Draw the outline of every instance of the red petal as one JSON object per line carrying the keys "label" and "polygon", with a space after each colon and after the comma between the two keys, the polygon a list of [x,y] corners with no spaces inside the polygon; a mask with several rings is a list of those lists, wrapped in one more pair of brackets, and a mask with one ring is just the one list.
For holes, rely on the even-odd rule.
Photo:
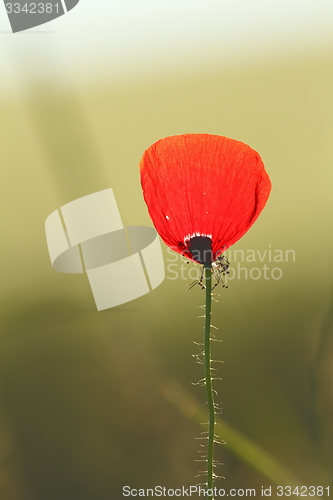
{"label": "red petal", "polygon": [[255,221],[266,204],[271,188],[271,183],[259,154],[244,143],[216,135],[200,134],[187,134],[161,139],[148,148],[144,153],[140,163],[141,179],[144,197],[152,220],[156,229],[165,243],[174,250],[189,257],[188,246],[189,239],[194,236],[207,236],[211,238],[214,258],[242,237]]}

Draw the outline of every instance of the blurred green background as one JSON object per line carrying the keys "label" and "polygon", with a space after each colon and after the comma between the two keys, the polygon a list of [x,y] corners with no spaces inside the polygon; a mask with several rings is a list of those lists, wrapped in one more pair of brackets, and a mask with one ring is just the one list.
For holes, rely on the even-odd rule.
{"label": "blurred green background", "polygon": [[[222,342],[213,345],[213,357],[225,363],[217,365],[223,381],[216,381],[217,400],[222,402],[224,419],[274,457],[304,484],[332,485],[333,449],[333,351],[332,338],[333,299],[332,220],[333,44],[326,42],[316,47],[274,53],[272,57],[239,57],[234,65],[224,61],[218,46],[202,48],[199,57],[183,68],[176,58],[174,67],[153,71],[153,62],[137,72],[112,75],[104,57],[99,74],[89,75],[90,52],[87,57],[85,74],[68,60],[62,64],[56,44],[46,36],[2,36],[8,71],[2,83],[1,116],[2,220],[0,486],[0,500],[100,500],[122,497],[122,487],[145,488],[160,485],[172,488],[197,484],[200,426],[164,397],[174,380],[202,404],[206,403],[203,389],[192,384],[203,377],[203,369],[192,359],[203,334],[203,319],[197,319],[204,296],[198,286],[187,293],[189,267],[179,258],[171,269],[171,255],[163,248],[167,270],[165,282],[146,297],[97,313],[86,275],[57,274],[50,265],[43,225],[48,215],[63,204],[96,191],[112,187],[125,225],[151,225],[141,193],[138,164],[143,151],[161,137],[184,133],[207,133],[224,135],[247,143],[261,154],[273,184],[272,195],[260,218],[234,249],[295,251],[296,261],[276,263],[242,263],[242,267],[281,267],[282,279],[237,279],[230,281],[228,290],[216,289],[220,296],[213,308],[213,323]],[[257,488],[272,485],[272,481],[232,454],[226,445],[218,448],[215,456],[224,464],[217,471],[226,478],[217,483],[222,488]],[[181,266],[185,267],[184,278],[172,279]],[[53,76],[61,69],[61,79]]]}

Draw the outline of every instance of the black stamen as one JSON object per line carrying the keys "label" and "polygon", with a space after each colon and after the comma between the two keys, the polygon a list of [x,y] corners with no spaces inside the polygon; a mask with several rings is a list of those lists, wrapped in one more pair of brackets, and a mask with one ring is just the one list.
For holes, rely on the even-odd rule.
{"label": "black stamen", "polygon": [[205,266],[206,267],[210,267],[213,260],[212,246],[212,242],[210,238],[203,236],[197,236],[199,237],[194,237],[189,240],[188,248],[192,255],[192,258],[197,262]]}

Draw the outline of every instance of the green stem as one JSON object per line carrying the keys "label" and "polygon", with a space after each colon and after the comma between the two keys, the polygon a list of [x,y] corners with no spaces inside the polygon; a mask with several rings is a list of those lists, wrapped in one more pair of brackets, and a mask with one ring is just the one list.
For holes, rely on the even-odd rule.
{"label": "green stem", "polygon": [[[205,381],[208,407],[209,419],[208,423],[207,462],[207,489],[213,489],[213,465],[214,443],[215,418],[214,395],[212,386],[211,367],[211,340],[210,336],[211,316],[211,298],[212,280],[211,267],[210,265],[204,269],[204,284],[206,288],[205,325],[204,350]],[[212,500],[213,496],[211,495],[206,498]]]}
{"label": "green stem", "polygon": [[[289,468],[278,461],[258,445],[252,441],[232,426],[221,417],[216,417],[217,426],[215,432],[219,438],[225,442],[226,447],[233,455],[252,467],[254,470],[258,471],[271,482],[276,485],[288,485],[295,489],[297,485],[304,484],[310,484],[310,477],[308,482],[294,475]],[[170,380],[164,384],[161,388],[162,393],[167,400],[178,408],[181,413],[187,418],[201,426],[203,421],[207,420],[207,412],[197,400],[190,395],[178,384],[174,381]],[[319,497],[312,497],[312,500],[319,500]]]}

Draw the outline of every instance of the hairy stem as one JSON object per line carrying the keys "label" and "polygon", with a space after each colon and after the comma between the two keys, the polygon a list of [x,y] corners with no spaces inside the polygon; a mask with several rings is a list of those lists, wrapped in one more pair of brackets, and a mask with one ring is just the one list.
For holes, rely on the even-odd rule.
{"label": "hairy stem", "polygon": [[[209,415],[207,443],[207,488],[212,490],[214,481],[213,466],[214,444],[215,417],[214,396],[212,385],[211,368],[211,340],[210,336],[211,318],[211,300],[212,278],[211,267],[210,265],[204,268],[204,284],[206,288],[205,325],[204,350],[205,381]],[[208,496],[207,499],[212,500],[213,496]]]}

